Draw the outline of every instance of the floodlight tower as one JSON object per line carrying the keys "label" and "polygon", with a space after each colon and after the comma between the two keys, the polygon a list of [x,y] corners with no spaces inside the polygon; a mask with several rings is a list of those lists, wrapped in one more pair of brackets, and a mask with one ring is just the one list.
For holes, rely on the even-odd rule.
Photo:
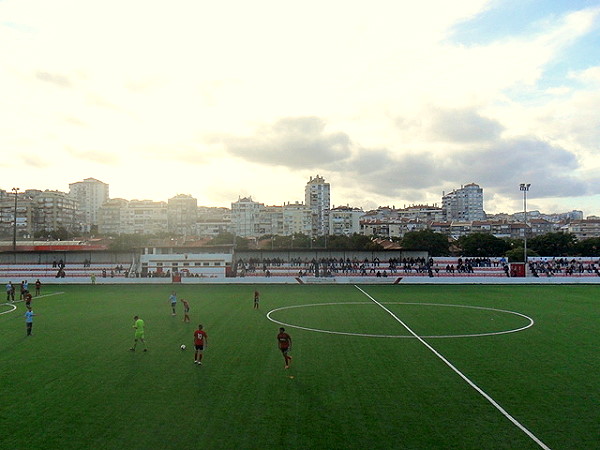
{"label": "floodlight tower", "polygon": [[520,183],[520,189],[523,193],[524,215],[524,221],[525,225],[524,234],[524,256],[525,270],[525,274],[527,274],[527,217],[527,210],[526,205],[527,193],[530,187],[530,183]]}

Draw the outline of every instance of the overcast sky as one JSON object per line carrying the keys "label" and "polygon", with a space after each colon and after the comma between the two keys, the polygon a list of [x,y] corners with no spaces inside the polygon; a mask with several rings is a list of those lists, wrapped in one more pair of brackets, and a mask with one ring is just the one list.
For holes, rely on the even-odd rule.
{"label": "overcast sky", "polygon": [[600,215],[600,4],[598,0],[422,0],[418,2],[395,0],[345,1],[225,0],[209,2],[200,0],[101,0],[0,0],[0,186],[68,191],[68,184],[92,177],[109,184],[111,198],[165,200],[178,194],[192,194],[202,206],[229,206],[242,195],[272,206],[304,199],[304,187],[310,176],[321,175],[332,185],[332,203],[371,209],[380,205],[440,204],[442,194],[474,181],[483,188],[486,212],[516,212],[524,208],[519,183],[531,183],[527,207],[553,213],[581,209],[585,215]]}

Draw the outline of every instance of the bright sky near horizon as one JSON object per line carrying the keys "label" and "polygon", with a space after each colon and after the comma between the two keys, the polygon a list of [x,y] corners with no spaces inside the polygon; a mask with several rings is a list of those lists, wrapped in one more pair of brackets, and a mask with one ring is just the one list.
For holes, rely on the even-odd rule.
{"label": "bright sky near horizon", "polygon": [[584,215],[600,215],[600,1],[577,0],[424,0],[417,2],[378,0],[363,2],[308,0],[298,3],[271,0],[206,2],[201,0],[152,1],[0,0],[0,107],[1,189],[16,187],[68,191],[68,184],[92,177],[109,184],[111,198],[166,200],[178,194],[191,194],[204,206],[228,206],[242,195],[272,206],[304,199],[304,187],[310,176],[321,175],[332,185],[332,203],[371,209],[380,205],[440,204],[442,194],[474,181],[483,188],[486,212],[515,212],[523,209],[522,182],[531,183],[526,206],[549,213],[583,209]]}

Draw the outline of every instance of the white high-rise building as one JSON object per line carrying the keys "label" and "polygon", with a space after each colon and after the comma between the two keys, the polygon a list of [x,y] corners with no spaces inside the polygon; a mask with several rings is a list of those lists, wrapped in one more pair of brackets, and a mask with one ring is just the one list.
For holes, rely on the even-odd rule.
{"label": "white high-rise building", "polygon": [[189,195],[179,194],[172,198],[168,199],[167,207],[168,213],[168,226],[169,232],[185,236],[189,235],[193,235],[198,217],[198,210],[197,199]]}
{"label": "white high-rise building", "polygon": [[78,209],[83,212],[83,231],[91,231],[92,226],[98,226],[98,210],[109,198],[109,185],[93,178],[88,178],[82,181],[69,184],[69,193],[78,203]]}
{"label": "white high-rise building", "polygon": [[245,198],[239,198],[238,201],[231,204],[231,225],[233,234],[240,237],[259,237],[260,212],[264,209],[264,204],[253,201],[251,197],[247,197]]}
{"label": "white high-rise building", "polygon": [[329,234],[329,222],[330,200],[330,184],[325,182],[323,177],[317,175],[315,178],[311,177],[305,188],[305,205],[311,210],[313,218],[312,231],[312,236],[325,236]]}
{"label": "white high-rise building", "polygon": [[442,200],[442,208],[444,212],[446,221],[459,221],[464,222],[485,220],[486,216],[483,207],[483,189],[475,183],[471,183],[464,186],[447,194],[443,195]]}

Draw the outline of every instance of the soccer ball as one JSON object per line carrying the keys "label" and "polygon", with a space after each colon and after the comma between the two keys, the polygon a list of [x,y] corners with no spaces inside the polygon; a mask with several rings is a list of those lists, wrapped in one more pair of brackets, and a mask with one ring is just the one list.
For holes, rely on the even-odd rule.
{"label": "soccer ball", "polygon": [[183,344],[180,346],[181,350],[185,350],[186,349],[186,345],[184,344]]}

